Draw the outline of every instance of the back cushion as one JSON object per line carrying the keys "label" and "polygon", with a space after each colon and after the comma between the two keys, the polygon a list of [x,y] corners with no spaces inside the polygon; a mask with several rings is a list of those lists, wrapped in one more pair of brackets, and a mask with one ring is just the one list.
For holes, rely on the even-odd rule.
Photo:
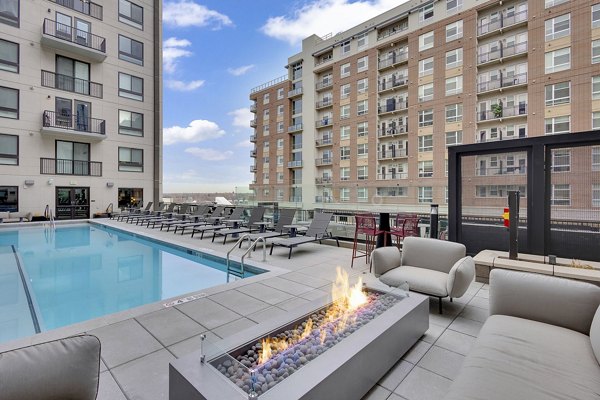
{"label": "back cushion", "polygon": [[597,310],[593,319],[590,331],[590,338],[593,350],[596,358],[600,365],[600,305]]}
{"label": "back cushion", "polygon": [[405,237],[402,249],[402,265],[425,268],[442,272],[448,273],[455,263],[466,255],[466,249],[463,244],[435,239],[422,238],[418,237]]}

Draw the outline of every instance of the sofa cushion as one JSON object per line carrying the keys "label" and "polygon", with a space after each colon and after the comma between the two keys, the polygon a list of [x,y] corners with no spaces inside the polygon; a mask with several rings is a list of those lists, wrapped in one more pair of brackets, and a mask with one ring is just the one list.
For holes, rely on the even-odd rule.
{"label": "sofa cushion", "polygon": [[403,242],[402,251],[402,265],[407,265],[439,271],[447,274],[455,263],[457,261],[466,255],[466,249],[464,245],[458,243],[445,241],[441,240],[416,237],[406,237]]}
{"label": "sofa cushion", "polygon": [[475,276],[475,266],[474,261],[470,256],[466,256],[456,262],[448,274],[447,286],[448,296],[456,298],[462,297],[466,293]]}
{"label": "sofa cushion", "polygon": [[598,399],[600,392],[600,367],[593,353],[589,336],[569,329],[521,318],[502,315],[492,315],[485,323],[473,348],[463,363],[462,368],[457,378],[453,383],[445,400],[470,400],[479,399],[494,400],[523,399],[532,400],[565,399],[577,400]]}
{"label": "sofa cushion", "polygon": [[403,266],[391,270],[380,276],[380,281],[388,285],[397,287],[405,282],[408,282],[410,290],[435,296],[445,297],[448,295],[447,290],[447,283],[448,275],[441,272],[423,268],[403,265]]}
{"label": "sofa cushion", "polygon": [[591,327],[590,332],[590,336],[591,344],[596,358],[599,364],[600,362],[600,306],[599,306],[593,318]]}

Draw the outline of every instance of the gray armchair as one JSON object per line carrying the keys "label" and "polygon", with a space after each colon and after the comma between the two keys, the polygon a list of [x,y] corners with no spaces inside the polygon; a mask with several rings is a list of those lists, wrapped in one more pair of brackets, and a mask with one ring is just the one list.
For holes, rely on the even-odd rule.
{"label": "gray armchair", "polygon": [[98,392],[100,361],[100,342],[97,337],[90,335],[81,335],[39,344],[0,353],[0,399],[5,400],[56,400],[60,399],[79,400],[95,400]]}
{"label": "gray armchair", "polygon": [[439,298],[439,312],[442,313],[442,298],[449,297],[451,301],[464,295],[475,276],[475,268],[473,259],[466,255],[466,248],[462,244],[435,239],[431,239],[416,237],[408,237],[404,239],[402,252],[394,247],[384,247],[376,249],[372,254],[372,265],[375,276],[383,283],[390,286],[398,286],[408,281],[410,290]]}

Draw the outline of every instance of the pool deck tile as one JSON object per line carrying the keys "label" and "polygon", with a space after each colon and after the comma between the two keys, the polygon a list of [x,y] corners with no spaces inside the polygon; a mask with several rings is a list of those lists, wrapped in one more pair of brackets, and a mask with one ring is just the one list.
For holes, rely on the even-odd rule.
{"label": "pool deck tile", "polygon": [[292,299],[294,296],[288,293],[282,291],[260,283],[255,283],[240,287],[238,290],[255,298],[263,301],[272,305],[279,303],[286,300]]}
{"label": "pool deck tile", "polygon": [[113,369],[111,371],[128,399],[139,399],[168,400],[168,377],[169,363],[176,358],[164,348],[158,351],[137,359]]}
{"label": "pool deck tile", "polygon": [[270,306],[268,303],[266,303],[237,290],[232,290],[223,292],[210,296],[209,298],[219,304],[241,315],[245,315],[259,311]]}
{"label": "pool deck tile", "polygon": [[207,329],[190,318],[174,307],[171,307],[137,317],[136,320],[164,346],[168,346],[186,339],[206,331]]}
{"label": "pool deck tile", "polygon": [[209,299],[205,298],[176,306],[179,310],[203,326],[211,330],[217,327],[224,325],[241,317],[241,315]]}
{"label": "pool deck tile", "polygon": [[227,324],[221,326],[212,330],[213,333],[222,338],[225,338],[239,332],[252,326],[256,325],[256,322],[244,317],[231,322]]}

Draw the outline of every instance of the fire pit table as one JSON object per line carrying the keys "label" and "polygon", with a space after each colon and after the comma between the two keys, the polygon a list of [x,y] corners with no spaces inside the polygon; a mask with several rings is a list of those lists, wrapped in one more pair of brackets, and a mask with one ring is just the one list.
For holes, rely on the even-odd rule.
{"label": "fire pit table", "polygon": [[331,298],[313,302],[250,328],[218,342],[203,344],[202,348],[171,363],[169,376],[170,400],[257,399],[349,399],[362,397],[406,352],[425,333],[429,325],[429,300],[426,296],[397,289],[389,291],[364,287],[361,282],[351,289],[347,283],[335,283]]}

